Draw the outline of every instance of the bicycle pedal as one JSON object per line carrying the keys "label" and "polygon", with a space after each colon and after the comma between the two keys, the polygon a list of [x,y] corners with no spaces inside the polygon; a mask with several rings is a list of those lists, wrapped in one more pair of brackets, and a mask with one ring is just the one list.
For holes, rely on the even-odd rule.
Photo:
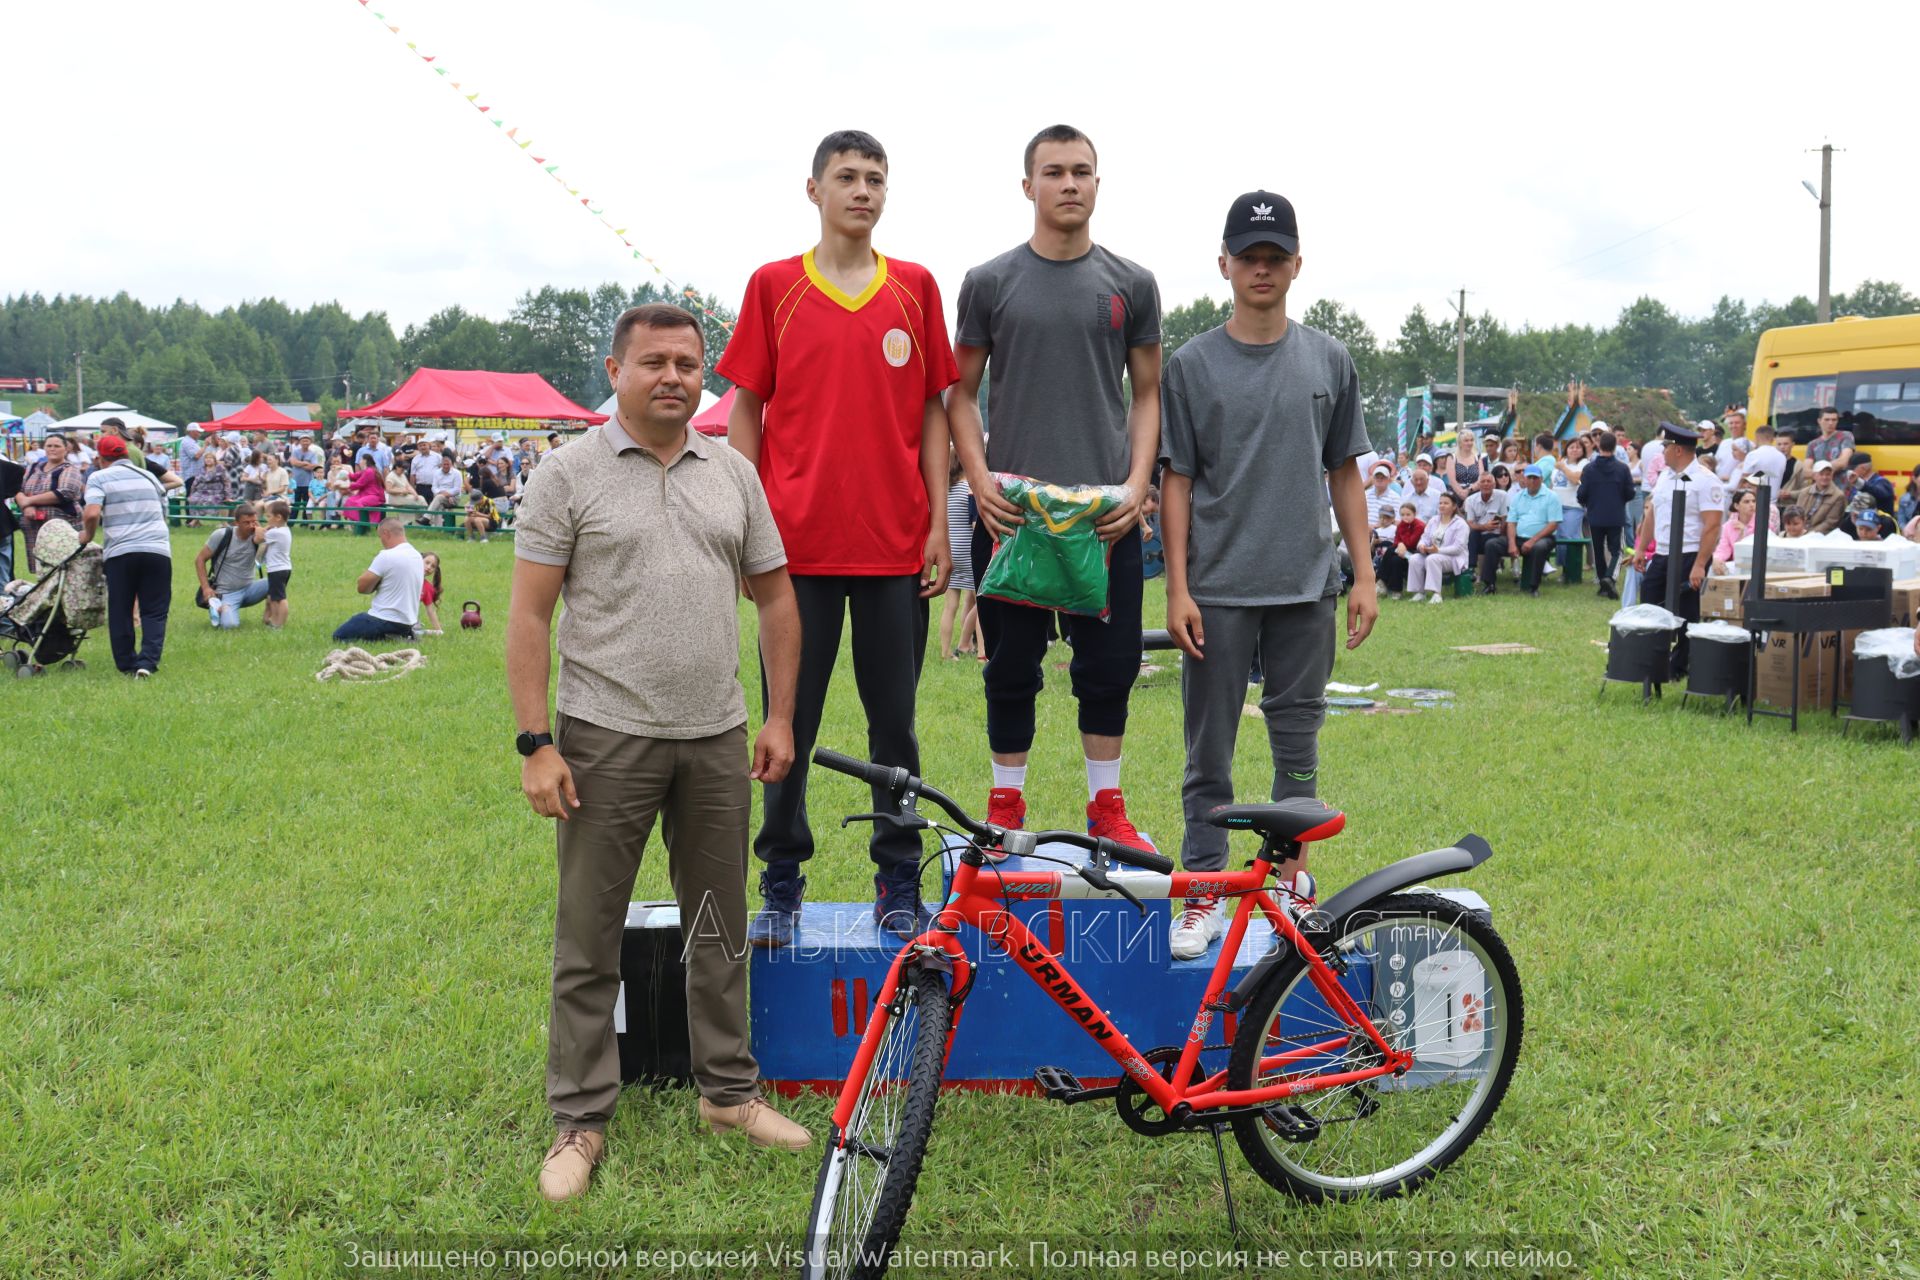
{"label": "bicycle pedal", "polygon": [[1263,1118],[1267,1125],[1284,1141],[1296,1143],[1310,1142],[1319,1136],[1321,1125],[1319,1121],[1297,1104],[1277,1104],[1264,1109]]}
{"label": "bicycle pedal", "polygon": [[1063,1068],[1048,1066],[1042,1066],[1034,1071],[1033,1078],[1046,1097],[1069,1105],[1080,1102],[1115,1097],[1118,1092],[1117,1086],[1091,1088],[1085,1087],[1074,1073]]}

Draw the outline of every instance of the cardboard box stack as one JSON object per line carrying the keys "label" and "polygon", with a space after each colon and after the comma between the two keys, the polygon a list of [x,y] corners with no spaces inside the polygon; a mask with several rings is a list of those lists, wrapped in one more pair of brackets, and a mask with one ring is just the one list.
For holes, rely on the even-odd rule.
{"label": "cardboard box stack", "polygon": [[[1719,619],[1739,623],[1744,617],[1743,598],[1750,580],[1747,575],[1724,576],[1709,576],[1703,584],[1701,592],[1701,615],[1703,619]],[[1778,599],[1828,596],[1830,588],[1823,577],[1804,575],[1769,577],[1766,587],[1766,599]]]}

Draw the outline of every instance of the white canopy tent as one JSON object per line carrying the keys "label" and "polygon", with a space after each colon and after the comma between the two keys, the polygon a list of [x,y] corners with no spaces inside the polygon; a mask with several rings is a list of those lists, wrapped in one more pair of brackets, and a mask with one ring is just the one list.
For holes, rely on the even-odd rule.
{"label": "white canopy tent", "polygon": [[[711,407],[720,399],[711,390],[703,387],[700,400],[694,411],[695,416]],[[617,395],[611,395],[597,407],[597,412],[612,417],[617,411]]]}
{"label": "white canopy tent", "polygon": [[178,426],[136,412],[123,405],[111,402],[101,402],[89,407],[86,411],[54,423],[54,429],[61,431],[97,431],[108,417],[117,417],[129,428],[144,427],[152,439],[170,439],[181,433]]}

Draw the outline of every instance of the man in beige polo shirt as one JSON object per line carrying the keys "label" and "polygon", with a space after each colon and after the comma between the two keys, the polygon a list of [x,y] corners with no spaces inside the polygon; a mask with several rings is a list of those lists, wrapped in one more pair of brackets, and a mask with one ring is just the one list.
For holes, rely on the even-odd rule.
{"label": "man in beige polo shirt", "polygon": [[[754,467],[739,454],[689,428],[704,369],[703,333],[693,315],[671,304],[647,304],[620,316],[605,365],[619,404],[614,418],[542,463],[519,508],[506,664],[523,761],[523,788],[536,814],[557,819],[558,885],[547,1080],[548,1101],[558,1132],[538,1178],[542,1194],[557,1202],[587,1189],[620,1086],[613,1018],[623,925],[638,865],[656,816],[662,820],[671,878],[686,934],[688,1022],[699,1117],[713,1132],[742,1129],[755,1144],[799,1151],[812,1136],[766,1103],[749,1040],[745,956],[749,780],[778,781],[793,764],[792,716],[800,646],[800,623],[783,547]],[[737,585],[743,576],[753,589],[770,710],[749,756],[744,696],[738,679]],[[550,619],[561,596],[556,732],[547,734]]]}

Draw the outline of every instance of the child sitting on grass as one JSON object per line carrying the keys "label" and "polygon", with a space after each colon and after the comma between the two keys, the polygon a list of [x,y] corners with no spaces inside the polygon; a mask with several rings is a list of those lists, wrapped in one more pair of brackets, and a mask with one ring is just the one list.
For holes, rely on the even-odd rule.
{"label": "child sitting on grass", "polygon": [[423,582],[421,600],[424,615],[430,626],[424,629],[422,634],[439,635],[443,633],[437,610],[437,603],[444,593],[442,588],[440,556],[430,552],[423,556]]}

